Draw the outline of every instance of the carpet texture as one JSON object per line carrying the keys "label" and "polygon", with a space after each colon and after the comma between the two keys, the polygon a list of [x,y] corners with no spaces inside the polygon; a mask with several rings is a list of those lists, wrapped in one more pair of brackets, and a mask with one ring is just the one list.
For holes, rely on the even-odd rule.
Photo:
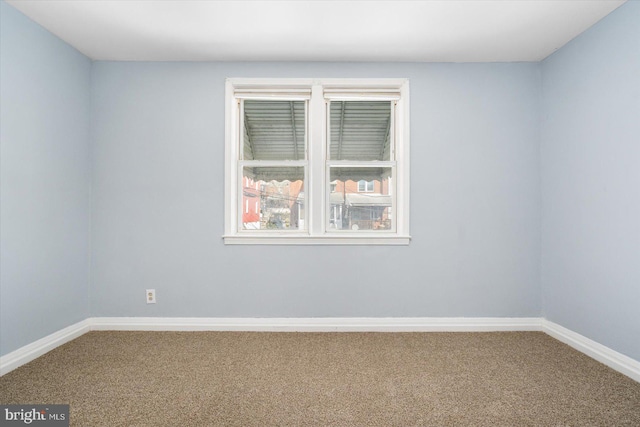
{"label": "carpet texture", "polygon": [[261,333],[239,332],[90,332],[11,372],[0,378],[0,403],[70,403],[71,426],[184,426],[628,426],[640,426],[640,384],[540,332],[460,333]]}

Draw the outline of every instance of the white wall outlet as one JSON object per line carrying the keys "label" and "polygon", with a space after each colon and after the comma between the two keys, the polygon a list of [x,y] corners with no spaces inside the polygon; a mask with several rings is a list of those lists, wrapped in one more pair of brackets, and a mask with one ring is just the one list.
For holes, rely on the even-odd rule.
{"label": "white wall outlet", "polygon": [[155,289],[147,289],[146,292],[146,300],[147,304],[155,304],[156,302],[156,293]]}

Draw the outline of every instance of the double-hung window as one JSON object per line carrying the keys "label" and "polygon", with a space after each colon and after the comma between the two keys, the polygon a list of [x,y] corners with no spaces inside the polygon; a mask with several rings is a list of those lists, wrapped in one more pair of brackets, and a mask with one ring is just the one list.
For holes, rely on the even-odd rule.
{"label": "double-hung window", "polygon": [[404,79],[242,79],[227,79],[226,90],[225,215],[225,231],[224,240],[226,244],[409,244],[409,229],[409,96],[408,81]]}

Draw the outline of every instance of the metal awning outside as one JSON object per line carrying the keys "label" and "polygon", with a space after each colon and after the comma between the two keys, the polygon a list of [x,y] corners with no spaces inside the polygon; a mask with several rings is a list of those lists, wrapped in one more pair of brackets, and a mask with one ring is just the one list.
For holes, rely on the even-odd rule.
{"label": "metal awning outside", "polygon": [[[376,193],[369,193],[365,194],[359,193],[349,193],[345,194],[336,192],[330,194],[330,201],[331,205],[338,205],[345,204],[348,206],[358,207],[363,206],[371,206],[392,207],[392,197],[389,195],[384,195]],[[345,195],[346,197],[346,204],[345,201]]]}
{"label": "metal awning outside", "polygon": [[[244,123],[243,153],[245,160],[303,160],[305,156],[306,123],[305,116],[305,101],[261,100],[244,99]],[[391,101],[330,101],[330,141],[328,145],[330,160],[381,161],[390,159]],[[340,171],[344,178],[355,180],[365,179],[369,180],[379,178],[370,170],[351,168]],[[292,177],[281,177],[290,181]]]}
{"label": "metal awning outside", "polygon": [[244,127],[245,131],[243,152],[245,160],[302,160],[305,156],[305,101],[259,100],[244,100]]}
{"label": "metal awning outside", "polygon": [[386,101],[332,101],[330,105],[330,151],[329,156],[330,160],[354,160],[358,161],[389,160],[390,152],[389,142],[390,138],[391,102]]}

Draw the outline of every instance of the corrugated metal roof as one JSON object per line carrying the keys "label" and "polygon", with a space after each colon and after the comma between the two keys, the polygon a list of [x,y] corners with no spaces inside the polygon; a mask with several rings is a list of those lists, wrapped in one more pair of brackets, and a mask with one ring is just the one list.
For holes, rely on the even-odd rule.
{"label": "corrugated metal roof", "polygon": [[305,156],[305,101],[251,100],[244,100],[244,125],[245,129],[244,148],[244,159],[249,160],[302,160]]}
{"label": "corrugated metal roof", "polygon": [[[305,151],[305,101],[257,100],[244,100],[245,121],[244,158],[248,160],[303,160]],[[330,109],[330,130],[329,159],[334,160],[349,160],[362,161],[390,159],[389,141],[391,109],[391,104],[387,101],[332,101]]]}
{"label": "corrugated metal roof", "polygon": [[380,160],[389,160],[389,140],[391,104],[387,101],[332,101],[330,108],[330,160],[355,160],[359,161]]}

